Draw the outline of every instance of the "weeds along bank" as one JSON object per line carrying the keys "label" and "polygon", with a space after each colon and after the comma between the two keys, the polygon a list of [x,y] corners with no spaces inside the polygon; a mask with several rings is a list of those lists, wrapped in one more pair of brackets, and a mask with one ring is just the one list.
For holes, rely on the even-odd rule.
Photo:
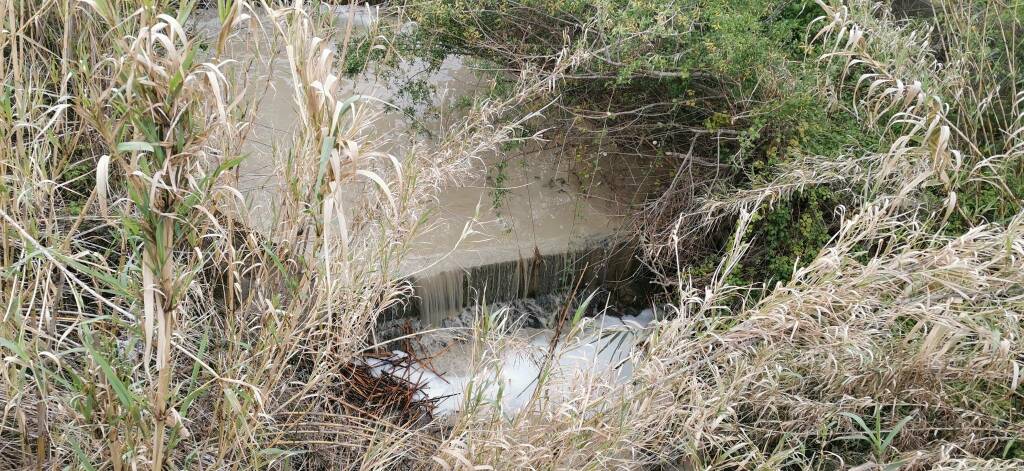
{"label": "weeds along bank", "polygon": [[[0,3],[4,117],[0,198],[3,383],[0,459],[4,467],[68,467],[89,469],[358,468],[535,468],[832,469],[1014,469],[1020,467],[1022,225],[1021,5],[995,2],[931,2],[924,8],[862,3],[531,1],[519,2],[418,2],[405,11],[420,25],[409,37],[398,31],[350,39],[314,5],[264,7],[226,1],[215,6],[221,33],[212,41],[198,41],[189,26],[190,4],[38,1]],[[358,361],[375,318],[406,289],[393,276],[416,229],[423,201],[437,188],[467,175],[469,159],[504,142],[542,137],[545,128],[609,166],[662,168],[635,221],[650,266],[660,271],[673,312],[649,326],[642,344],[628,353],[633,379],[623,383],[595,375],[567,390],[548,382],[561,350],[553,343],[539,363],[537,385],[512,416],[490,401],[472,402],[456,416],[433,422],[407,382],[374,373]],[[467,118],[446,131],[430,152],[413,147],[402,160],[375,153],[359,131],[370,119],[338,89],[339,73],[408,53],[470,55],[501,75],[493,92],[468,103]],[[232,175],[252,130],[254,91],[243,66],[223,59],[226,42],[249,35],[284,45],[299,123],[276,158],[287,189],[275,200],[280,216],[267,235],[252,231]],[[507,331],[484,315],[469,343],[474,370],[502,369]],[[570,302],[562,329],[571,332],[583,322]]]}
{"label": "weeds along bank", "polygon": [[[510,426],[478,425],[473,456],[493,465],[481,450],[518,456],[531,463],[584,463],[604,467],[675,458],[695,468],[1012,468],[1020,465],[1020,298],[1021,124],[1021,5],[1011,2],[920,2],[914,3],[726,1],[720,2],[529,2],[408,2],[406,11],[422,28],[394,36],[407,53],[437,58],[453,53],[473,56],[513,84],[541,76],[550,92],[533,102],[561,138],[589,149],[586,165],[667,167],[636,218],[636,230],[678,311],[671,321],[660,323],[644,349],[648,367],[634,366],[635,400],[621,407],[613,433],[576,408],[564,419],[519,419]],[[561,445],[574,440],[603,445],[568,453]]]}
{"label": "weeds along bank", "polygon": [[[364,461],[368,467],[390,468],[396,460],[429,456],[433,437],[409,433],[401,413],[417,409],[400,401],[409,385],[360,383],[368,373],[350,361],[364,348],[370,324],[406,290],[393,275],[410,235],[416,231],[421,202],[437,185],[464,172],[467,160],[512,129],[501,125],[470,128],[426,154],[413,149],[401,163],[360,141],[360,129],[371,122],[356,100],[340,94],[335,62],[344,58],[343,35],[316,6],[264,6],[230,1],[215,4],[219,33],[207,42],[198,38],[189,17],[200,14],[194,2],[39,2],[3,2],[3,135],[2,195],[3,265],[3,412],[0,460],[4,468],[69,466],[90,469],[321,467]],[[247,73],[253,65],[227,59],[229,43],[270,44],[284,48],[298,124],[275,158],[286,189],[273,202],[278,216],[268,233],[257,233],[234,180],[246,143],[259,137],[251,125],[260,91]],[[486,106],[465,121],[488,123]],[[252,57],[270,60],[271,54],[256,49]]]}

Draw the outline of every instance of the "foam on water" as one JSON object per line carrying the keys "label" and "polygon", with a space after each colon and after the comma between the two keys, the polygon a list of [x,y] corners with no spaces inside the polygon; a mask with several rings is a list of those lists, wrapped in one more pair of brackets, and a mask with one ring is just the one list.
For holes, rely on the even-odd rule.
{"label": "foam on water", "polygon": [[[472,361],[464,351],[452,348],[430,363],[449,365],[448,371],[437,371],[415,363],[409,367],[395,367],[392,362],[374,359],[368,360],[376,375],[389,374],[401,377],[424,386],[418,399],[434,399],[438,400],[435,414],[446,415],[460,411],[470,400],[496,404],[506,415],[514,415],[526,407],[535,393],[546,355],[548,354],[553,334],[551,330],[519,329],[513,337],[518,342],[503,349],[494,360],[478,371],[460,371],[452,365],[465,365]],[[615,317],[603,315],[595,319],[574,338],[561,339],[554,353],[555,361],[548,376],[549,386],[546,391],[552,400],[563,400],[573,390],[595,379],[611,385],[627,383],[632,377],[631,355],[635,346],[647,336],[647,328],[656,316],[653,310],[647,309],[636,316]],[[476,397],[468,398],[464,395],[471,384]],[[406,353],[395,351],[393,359],[405,358]]]}

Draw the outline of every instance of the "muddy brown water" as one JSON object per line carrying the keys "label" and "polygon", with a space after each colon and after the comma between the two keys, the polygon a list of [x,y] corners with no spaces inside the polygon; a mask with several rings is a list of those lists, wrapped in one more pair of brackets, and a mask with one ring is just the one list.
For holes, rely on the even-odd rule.
{"label": "muddy brown water", "polygon": [[[416,236],[398,274],[414,279],[415,300],[404,308],[431,324],[478,301],[497,302],[565,290],[585,267],[590,284],[603,284],[629,276],[631,254],[616,247],[613,237],[623,222],[613,198],[601,188],[581,183],[568,168],[566,157],[573,151],[550,145],[534,145],[508,153],[487,156],[478,161],[474,178],[441,190],[429,211],[428,229]],[[238,186],[253,214],[272,215],[281,185],[280,156],[290,143],[297,117],[287,60],[280,50],[269,68],[254,60],[250,79],[262,95],[252,126],[252,137],[243,150],[248,156],[238,171]],[[387,103],[399,108],[409,105],[382,79],[371,73],[343,79],[344,89],[365,97],[376,118],[367,139],[387,143],[382,150],[401,158],[413,139],[427,139],[396,112],[387,112]],[[425,74],[423,65],[408,61],[400,66],[404,74],[422,76],[436,91],[433,106],[444,107],[458,97],[469,95],[490,86],[459,57],[448,57],[437,72]],[[334,7],[338,25],[353,17],[356,31],[371,25],[378,17],[363,10],[352,16],[346,7]],[[215,31],[216,17],[199,17],[199,30]],[[251,48],[236,43],[234,54],[244,62]],[[270,218],[254,221],[256,227],[269,228]],[[501,167],[501,191],[496,191],[494,181]]]}

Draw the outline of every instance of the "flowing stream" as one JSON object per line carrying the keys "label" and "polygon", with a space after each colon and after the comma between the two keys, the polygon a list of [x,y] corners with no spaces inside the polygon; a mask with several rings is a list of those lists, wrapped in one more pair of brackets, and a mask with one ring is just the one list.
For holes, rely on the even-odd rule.
{"label": "flowing stream", "polygon": [[[583,271],[589,286],[603,286],[629,277],[631,253],[616,250],[613,235],[622,223],[611,196],[580,182],[569,172],[562,154],[569,151],[556,147],[528,146],[513,153],[485,157],[479,163],[478,177],[457,187],[442,190],[429,214],[429,229],[412,240],[412,248],[398,274],[414,279],[415,297],[409,308],[423,326],[437,325],[472,306],[564,292]],[[470,398],[460,395],[470,383],[478,384],[476,400],[497,401],[505,412],[517,412],[533,394],[554,333],[551,329],[524,328],[511,331],[506,341],[508,349],[486,361],[463,341],[444,341],[445,353],[433,357],[429,366],[419,364],[398,368],[393,361],[405,353],[394,352],[395,358],[375,360],[375,372],[397,375],[424,384],[423,394],[438,401],[438,412],[445,413],[460,409]],[[289,143],[297,117],[287,60],[280,50],[269,72],[255,61],[253,82],[267,86],[253,124],[255,139],[244,149],[248,156],[239,170],[239,187],[254,214],[272,214],[281,183],[274,152]],[[638,335],[626,326],[641,328],[654,319],[651,310],[634,317],[599,317],[588,329],[560,341],[551,379],[567,385],[586,376],[611,374],[622,379],[630,375],[628,356]],[[342,79],[351,93],[370,97],[380,116],[374,124],[377,135],[367,137],[388,142],[384,151],[400,156],[409,136],[418,134],[398,112],[386,113],[386,102],[400,109],[408,104],[386,82],[371,74]],[[438,71],[425,78],[437,91],[433,105],[440,108],[489,85],[459,58],[448,58]],[[381,19],[373,10],[332,7],[339,25],[352,20],[357,33]],[[219,27],[215,15],[198,18],[199,29],[213,31]],[[423,73],[423,65],[408,61],[400,67],[409,76]],[[494,171],[501,167],[500,190],[496,191]]]}

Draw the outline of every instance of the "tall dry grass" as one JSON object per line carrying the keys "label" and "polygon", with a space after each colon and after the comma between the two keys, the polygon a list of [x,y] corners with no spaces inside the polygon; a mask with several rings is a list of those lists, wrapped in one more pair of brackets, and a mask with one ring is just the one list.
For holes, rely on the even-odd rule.
{"label": "tall dry grass", "polygon": [[[4,360],[0,401],[0,467],[111,469],[334,469],[340,466],[379,470],[429,461],[439,438],[422,431],[429,406],[409,400],[413,387],[400,381],[373,381],[361,357],[375,342],[374,323],[409,292],[397,269],[437,189],[471,172],[473,161],[519,134],[522,121],[497,123],[495,118],[524,98],[481,102],[433,143],[417,143],[404,155],[388,155],[373,132],[379,107],[345,89],[340,74],[352,26],[330,19],[320,5],[223,1],[200,7],[196,1],[38,1],[0,3],[4,118],[0,130],[11,145],[0,150],[0,229],[3,233],[0,340]],[[252,212],[236,178],[253,141],[263,138],[254,122],[272,85],[262,78],[284,63],[290,89],[297,120],[288,140],[274,149],[271,207]]]}
{"label": "tall dry grass", "polygon": [[[337,30],[326,30],[319,9],[225,1],[212,6],[219,32],[202,39],[192,25],[203,12],[194,2],[42,1],[0,4],[5,141],[0,162],[4,315],[0,327],[4,355],[0,452],[0,468],[199,469],[286,467],[328,469],[343,463],[385,469],[413,450],[427,455],[428,437],[408,434],[408,412],[352,402],[362,394],[352,380],[375,319],[407,291],[395,272],[411,234],[418,228],[422,204],[439,182],[461,167],[467,153],[404,159],[364,150],[370,109],[341,89],[336,72]],[[262,89],[227,51],[242,44],[261,66],[287,60],[299,121],[290,140],[274,158],[282,176],[273,202],[278,216],[267,233],[255,230],[254,220],[267,214],[250,214],[232,175],[242,161]]]}

